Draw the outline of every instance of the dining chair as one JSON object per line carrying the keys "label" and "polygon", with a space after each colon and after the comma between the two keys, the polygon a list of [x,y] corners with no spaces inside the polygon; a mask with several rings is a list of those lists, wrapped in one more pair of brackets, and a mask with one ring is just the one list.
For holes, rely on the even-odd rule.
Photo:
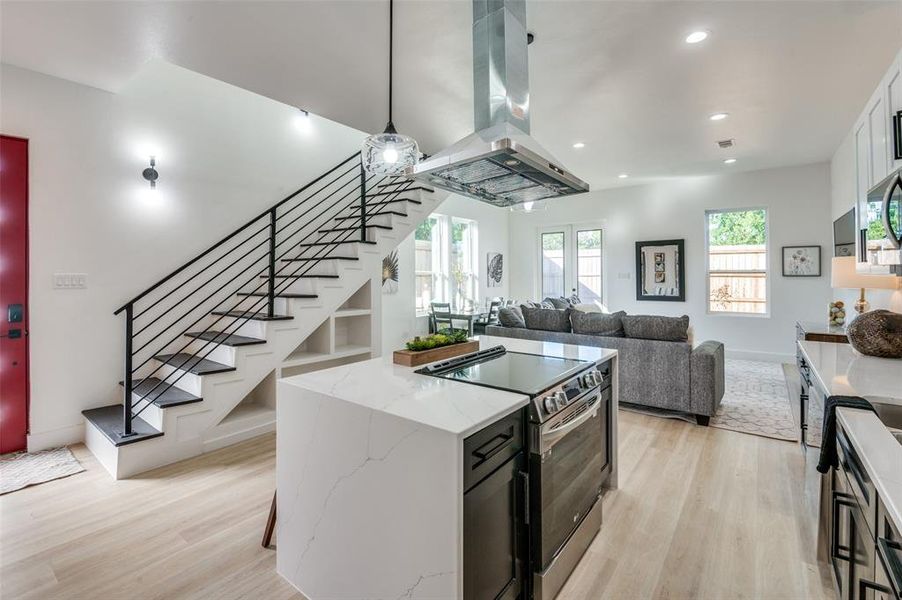
{"label": "dining chair", "polygon": [[491,300],[488,311],[484,317],[475,321],[474,322],[474,332],[479,333],[485,333],[485,327],[488,325],[493,325],[499,323],[498,314],[503,304],[503,298],[495,298]]}
{"label": "dining chair", "polygon": [[432,313],[433,329],[436,333],[442,330],[441,325],[445,324],[453,333],[454,329],[451,314],[450,303],[442,302],[432,302],[431,305]]}

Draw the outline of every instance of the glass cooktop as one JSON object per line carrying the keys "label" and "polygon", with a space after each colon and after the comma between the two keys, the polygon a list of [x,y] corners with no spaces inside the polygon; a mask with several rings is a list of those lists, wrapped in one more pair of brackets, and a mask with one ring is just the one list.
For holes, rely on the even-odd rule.
{"label": "glass cooktop", "polygon": [[502,354],[477,362],[473,362],[456,367],[452,366],[446,370],[430,373],[424,370],[418,372],[448,379],[504,390],[518,392],[534,396],[586,369],[592,363],[588,361],[536,355],[507,351]]}

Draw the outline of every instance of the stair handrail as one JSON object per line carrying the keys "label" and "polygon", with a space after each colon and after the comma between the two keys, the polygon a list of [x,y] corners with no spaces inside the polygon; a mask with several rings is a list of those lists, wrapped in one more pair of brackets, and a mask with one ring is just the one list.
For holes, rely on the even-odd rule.
{"label": "stair handrail", "polygon": [[275,209],[283,205],[352,160],[359,157],[360,152],[358,151],[340,163],[293,192],[289,195],[206,249],[200,254],[174,270],[129,300],[115,311],[113,315],[118,315],[125,310],[127,306],[132,305],[143,298],[148,294],[180,273],[243,231]]}

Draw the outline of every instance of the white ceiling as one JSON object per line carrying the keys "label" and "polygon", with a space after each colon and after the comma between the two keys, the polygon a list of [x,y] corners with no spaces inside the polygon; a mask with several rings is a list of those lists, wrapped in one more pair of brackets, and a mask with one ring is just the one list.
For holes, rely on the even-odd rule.
{"label": "white ceiling", "polygon": [[[537,39],[530,49],[532,134],[573,172],[599,188],[685,175],[701,175],[829,160],[902,43],[902,1],[686,2],[528,0],[528,22]],[[21,2],[4,0],[0,5],[3,62],[115,91],[151,58],[160,58],[364,130],[381,130],[387,117],[387,4],[386,0],[267,2]],[[398,0],[395,7],[396,45],[395,122],[399,129],[418,138],[423,150],[431,154],[472,131],[470,3],[463,0]],[[708,41],[691,47],[683,42],[684,35],[698,28],[712,31]],[[730,152],[718,149],[715,140],[735,137],[737,146]],[[717,110],[731,113],[727,120],[712,124],[706,117]],[[721,163],[729,155],[739,159],[733,166]],[[574,141],[586,142],[581,151],[571,148]],[[628,180],[616,179],[623,172],[631,174]]]}

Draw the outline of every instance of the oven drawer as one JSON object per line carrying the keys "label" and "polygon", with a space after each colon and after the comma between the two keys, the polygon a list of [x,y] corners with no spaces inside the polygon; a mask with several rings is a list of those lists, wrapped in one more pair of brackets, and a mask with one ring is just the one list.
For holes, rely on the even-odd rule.
{"label": "oven drawer", "polygon": [[468,490],[489,475],[497,468],[519,452],[524,447],[523,422],[523,410],[518,410],[512,414],[505,417],[475,433],[465,439],[463,451],[464,481],[464,491]]}

